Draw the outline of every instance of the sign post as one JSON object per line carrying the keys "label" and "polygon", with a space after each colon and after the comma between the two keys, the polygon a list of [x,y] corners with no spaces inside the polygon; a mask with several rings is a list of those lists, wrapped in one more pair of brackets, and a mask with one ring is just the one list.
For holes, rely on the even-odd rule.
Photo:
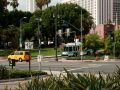
{"label": "sign post", "polygon": [[33,49],[33,42],[27,42],[29,41],[25,42],[25,49],[30,49],[28,50]]}
{"label": "sign post", "polygon": [[40,55],[37,56],[37,60],[39,63],[39,69],[41,72],[41,66],[42,56]]}
{"label": "sign post", "polygon": [[[29,50],[32,49],[33,49],[33,42],[26,41],[25,44],[25,49]],[[31,61],[29,59],[29,71],[31,74]]]}

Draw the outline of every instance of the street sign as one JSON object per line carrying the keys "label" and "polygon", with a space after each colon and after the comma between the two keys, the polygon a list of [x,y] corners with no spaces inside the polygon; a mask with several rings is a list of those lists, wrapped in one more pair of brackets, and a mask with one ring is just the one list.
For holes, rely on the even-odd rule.
{"label": "street sign", "polygon": [[33,42],[25,42],[25,49],[33,49]]}

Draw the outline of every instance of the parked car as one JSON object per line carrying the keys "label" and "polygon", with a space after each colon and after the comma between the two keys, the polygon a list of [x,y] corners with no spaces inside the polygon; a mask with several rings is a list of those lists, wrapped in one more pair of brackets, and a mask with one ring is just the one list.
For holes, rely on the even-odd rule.
{"label": "parked car", "polygon": [[92,55],[94,51],[91,49],[87,49],[86,51],[85,49],[86,55]]}
{"label": "parked car", "polygon": [[101,50],[97,50],[96,53],[98,55],[104,55],[105,54],[105,50],[103,49],[99,49]]}
{"label": "parked car", "polygon": [[31,60],[31,56],[29,51],[16,51],[12,52],[9,56],[8,54],[8,59],[9,61],[12,60],[23,62],[21,61],[27,61]]}

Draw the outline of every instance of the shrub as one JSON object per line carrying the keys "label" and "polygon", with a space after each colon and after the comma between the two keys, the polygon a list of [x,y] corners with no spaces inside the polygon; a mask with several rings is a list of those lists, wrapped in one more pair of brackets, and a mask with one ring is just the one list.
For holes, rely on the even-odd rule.
{"label": "shrub", "polygon": [[120,68],[118,67],[116,72],[111,75],[107,74],[109,75],[103,75],[100,73],[97,75],[91,73],[85,74],[79,74],[75,75],[71,72],[70,72],[65,69],[65,71],[67,74],[68,75],[64,75],[60,74],[59,77],[54,76],[52,75],[49,77],[45,79],[43,78],[33,78],[32,81],[30,81],[25,84],[25,88],[24,89],[21,85],[19,88],[19,90],[120,90]]}
{"label": "shrub", "polygon": [[0,66],[0,79],[3,79],[8,77],[8,69],[4,66]]}
{"label": "shrub", "polygon": [[13,78],[21,78],[30,77],[32,75],[33,76],[46,75],[48,73],[39,71],[33,71],[29,72],[29,70],[10,70],[10,77]]}

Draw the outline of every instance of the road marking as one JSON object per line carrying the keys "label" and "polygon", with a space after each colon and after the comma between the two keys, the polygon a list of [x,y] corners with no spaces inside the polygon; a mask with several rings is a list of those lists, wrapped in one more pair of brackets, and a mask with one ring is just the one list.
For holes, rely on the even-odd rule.
{"label": "road marking", "polygon": [[[103,65],[94,64],[90,64],[86,67],[84,67],[72,69],[66,70],[68,71],[72,71],[84,69],[91,68],[99,67]],[[65,72],[64,70],[63,73]]]}

